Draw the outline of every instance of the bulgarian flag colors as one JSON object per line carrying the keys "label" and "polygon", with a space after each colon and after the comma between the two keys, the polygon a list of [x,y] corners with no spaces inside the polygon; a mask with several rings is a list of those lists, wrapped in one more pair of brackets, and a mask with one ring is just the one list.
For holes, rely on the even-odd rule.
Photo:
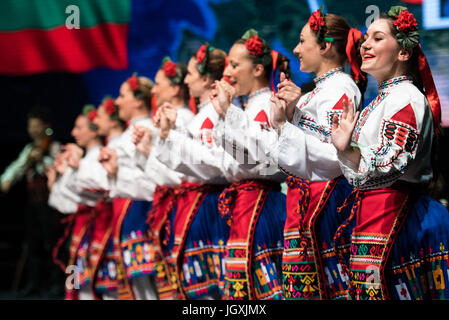
{"label": "bulgarian flag colors", "polygon": [[130,19],[131,9],[130,0],[0,0],[0,74],[13,75],[27,75],[46,72],[71,72],[78,73],[85,72],[98,67],[105,67],[115,69],[126,69],[128,65],[127,44],[128,26]]}

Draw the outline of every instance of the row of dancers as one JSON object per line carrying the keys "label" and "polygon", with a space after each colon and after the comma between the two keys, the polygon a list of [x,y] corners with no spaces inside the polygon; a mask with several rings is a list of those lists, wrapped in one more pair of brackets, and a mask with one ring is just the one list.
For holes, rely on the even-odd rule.
{"label": "row of dancers", "polygon": [[[420,46],[416,20],[406,7],[395,6],[372,23],[364,34],[348,25],[342,17],[316,10],[300,31],[298,44],[293,51],[300,58],[300,71],[315,74],[313,86],[307,92],[290,80],[289,60],[275,50],[252,28],[235,42],[228,53],[204,43],[185,65],[165,58],[155,76],[155,81],[135,74],[122,83],[117,99],[106,97],[98,107],[87,106],[77,118],[72,133],[77,143],[67,144],[47,172],[50,193],[49,204],[67,215],[70,233],[70,259],[67,264],[55,259],[67,271],[71,265],[66,284],[66,299],[215,299],[233,300],[290,299],[444,299],[449,297],[448,280],[449,215],[446,208],[424,193],[433,177],[433,159],[440,121],[440,105],[428,63]],[[363,108],[368,73],[378,81],[379,94]]]}

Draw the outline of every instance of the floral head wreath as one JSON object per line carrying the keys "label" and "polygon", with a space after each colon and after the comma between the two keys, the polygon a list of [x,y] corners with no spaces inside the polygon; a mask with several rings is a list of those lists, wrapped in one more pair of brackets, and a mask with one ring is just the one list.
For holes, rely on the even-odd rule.
{"label": "floral head wreath", "polygon": [[88,118],[89,122],[89,127],[93,130],[97,130],[98,128],[93,122],[97,115],[97,111],[94,105],[90,104],[88,104],[84,106],[82,110],[82,114]]}
{"label": "floral head wreath", "polygon": [[210,46],[208,43],[204,43],[198,50],[195,55],[197,62],[197,69],[200,74],[210,76],[210,74],[206,69],[209,58],[209,53],[214,50],[214,47]]}
{"label": "floral head wreath", "polygon": [[177,64],[172,61],[171,60],[167,55],[166,57],[164,57],[162,61],[161,68],[163,71],[166,77],[168,77],[173,85],[179,85],[181,84],[183,79],[182,74],[182,72],[180,68],[178,68]]}
{"label": "floral head wreath", "polygon": [[102,104],[104,107],[106,112],[109,116],[111,120],[118,120],[119,118],[119,114],[118,109],[113,98],[109,96],[107,96],[103,99]]}
{"label": "floral head wreath", "polygon": [[396,35],[397,40],[399,44],[402,48],[412,48],[416,47],[419,43],[419,34],[417,30],[417,22],[413,14],[409,12],[407,8],[402,6],[392,6],[387,14],[394,19],[394,25],[398,32]]}
{"label": "floral head wreath", "polygon": [[135,98],[138,99],[145,100],[145,94],[143,90],[142,91],[142,86],[138,76],[137,72],[134,72],[132,76],[126,80],[131,89]]}
{"label": "floral head wreath", "polygon": [[429,64],[419,42],[419,34],[417,30],[417,22],[412,13],[410,13],[406,7],[398,6],[392,6],[387,14],[394,19],[394,25],[398,31],[396,37],[399,45],[403,48],[416,48],[418,55],[418,67],[427,100],[432,111],[434,126],[434,133],[439,134],[439,128],[441,120],[441,106],[440,101]]}
{"label": "floral head wreath", "polygon": [[317,35],[318,43],[322,43],[323,41],[328,42],[333,42],[335,38],[331,37],[326,37],[324,36],[327,30],[326,31],[325,18],[325,14],[323,14],[322,9],[322,5],[319,9],[312,13],[312,14],[309,19],[308,23],[313,32]]}
{"label": "floral head wreath", "polygon": [[272,61],[271,50],[268,44],[265,40],[258,36],[258,32],[253,29],[248,29],[245,33],[240,39],[245,40],[245,45],[250,54],[254,56],[256,60],[254,60],[256,64],[261,64],[265,66],[269,65]]}
{"label": "floral head wreath", "polygon": [[142,94],[142,92],[140,88],[140,85],[137,73],[135,71],[131,77],[127,79],[127,82],[133,92],[133,93],[136,98],[139,98]]}

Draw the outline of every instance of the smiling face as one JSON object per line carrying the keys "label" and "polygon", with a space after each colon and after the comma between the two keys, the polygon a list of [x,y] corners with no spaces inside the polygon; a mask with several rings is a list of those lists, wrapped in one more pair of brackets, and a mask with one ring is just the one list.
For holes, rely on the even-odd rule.
{"label": "smiling face", "polygon": [[86,147],[91,141],[97,137],[97,131],[91,129],[89,125],[89,121],[87,116],[83,115],[79,115],[75,121],[75,125],[71,133],[71,134],[74,138],[77,144],[81,147]]}
{"label": "smiling face", "polygon": [[206,76],[199,73],[197,67],[197,60],[192,57],[189,61],[187,68],[187,73],[185,78],[184,83],[188,86],[190,95],[196,98],[198,98],[203,94],[205,90],[207,90],[211,83],[210,79]]}
{"label": "smiling face", "polygon": [[371,24],[365,35],[365,40],[362,45],[360,51],[363,60],[362,61],[361,70],[372,75],[378,82],[396,77],[404,74],[405,62],[409,59],[409,55],[407,51],[400,48],[395,36],[391,33],[391,29],[389,23],[386,19],[378,19]]}
{"label": "smiling face", "polygon": [[235,88],[236,95],[240,96],[249,94],[254,84],[256,76],[256,68],[250,56],[249,52],[244,44],[236,43],[232,47],[229,53],[228,60],[229,61],[228,65],[225,69],[223,75],[228,77],[231,85]]}
{"label": "smiling face", "polygon": [[320,54],[320,50],[321,46],[317,43],[317,39],[315,34],[310,27],[309,24],[306,24],[301,31],[300,38],[299,42],[293,51],[298,57],[300,61],[300,70],[303,72],[316,72],[319,68],[322,61],[322,55]]}

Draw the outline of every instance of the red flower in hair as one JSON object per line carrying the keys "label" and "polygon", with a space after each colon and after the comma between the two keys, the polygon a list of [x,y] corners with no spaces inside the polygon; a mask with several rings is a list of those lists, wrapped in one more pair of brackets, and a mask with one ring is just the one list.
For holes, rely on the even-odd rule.
{"label": "red flower in hair", "polygon": [[325,25],[325,23],[320,11],[321,10],[316,10],[318,11],[313,12],[308,21],[310,28],[315,32],[316,32],[320,29],[319,28]]}
{"label": "red flower in hair", "polygon": [[116,109],[116,107],[113,99],[111,97],[104,102],[105,111],[111,116],[115,113]]}
{"label": "red flower in hair", "polygon": [[168,61],[164,64],[163,69],[163,70],[166,76],[169,77],[175,77],[177,74],[176,64],[175,63],[171,61]]}
{"label": "red flower in hair", "polygon": [[92,110],[88,112],[88,116],[89,122],[91,122],[92,123],[97,116],[97,110]]}
{"label": "red flower in hair", "polygon": [[247,39],[245,45],[249,52],[253,55],[258,56],[263,54],[263,43],[260,37],[256,35],[252,35],[248,40]]}
{"label": "red flower in hair", "polygon": [[412,31],[416,29],[417,26],[417,22],[413,14],[405,10],[402,10],[397,18],[394,22],[394,25],[397,26],[398,30],[402,32]]}
{"label": "red flower in hair", "polygon": [[139,84],[138,79],[136,75],[131,76],[128,80],[128,83],[132,91],[136,91],[139,87]]}
{"label": "red flower in hair", "polygon": [[202,64],[206,55],[206,45],[202,45],[199,49],[196,54],[196,58],[199,64]]}

